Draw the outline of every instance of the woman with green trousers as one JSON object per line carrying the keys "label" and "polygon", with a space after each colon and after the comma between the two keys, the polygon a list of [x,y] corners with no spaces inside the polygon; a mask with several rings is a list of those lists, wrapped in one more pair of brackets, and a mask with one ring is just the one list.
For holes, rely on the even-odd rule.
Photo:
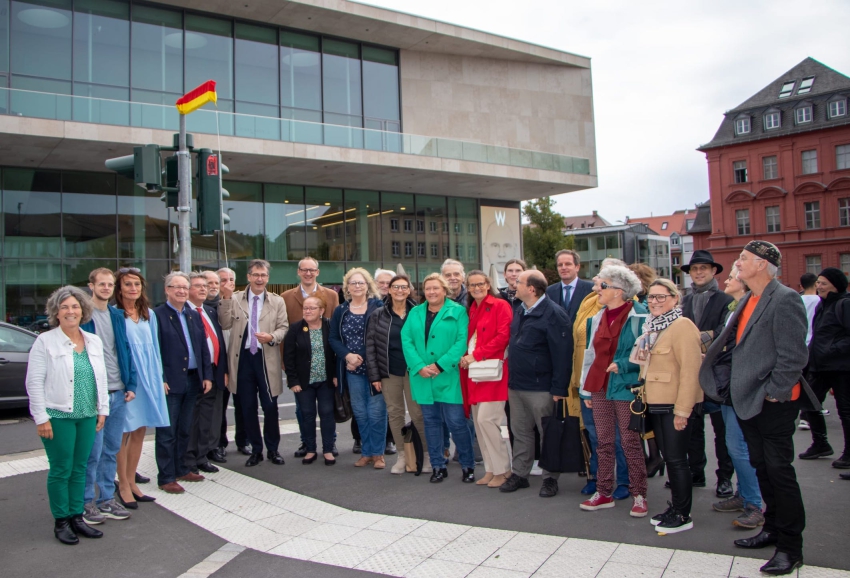
{"label": "woman with green trousers", "polygon": [[39,335],[30,352],[26,382],[30,408],[49,461],[47,488],[51,510],[55,521],[54,534],[60,542],[71,545],[79,543],[78,537],[101,538],[103,533],[88,526],[83,519],[86,467],[96,433],[102,429],[109,411],[107,377],[102,342],[98,336],[81,330],[80,325],[90,321],[93,306],[88,296],[78,287],[66,286],[55,291],[48,299],[46,308],[49,324],[55,328]]}
{"label": "woman with green trousers", "polygon": [[423,280],[423,290],[426,302],[411,309],[401,334],[404,356],[407,363],[413,399],[419,404],[422,411],[426,438],[431,465],[433,470],[430,482],[439,483],[447,477],[446,459],[443,450],[443,421],[447,424],[457,447],[462,470],[462,480],[465,484],[474,482],[474,458],[471,433],[467,424],[460,381],[459,363],[467,348],[468,315],[465,307],[447,298],[448,288],[446,280],[439,273],[432,273]]}

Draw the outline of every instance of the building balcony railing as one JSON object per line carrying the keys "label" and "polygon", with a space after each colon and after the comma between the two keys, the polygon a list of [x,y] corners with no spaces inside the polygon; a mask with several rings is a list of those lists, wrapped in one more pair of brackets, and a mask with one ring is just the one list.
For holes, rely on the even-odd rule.
{"label": "building balcony railing", "polygon": [[[187,116],[187,128],[189,132],[213,134],[369,150],[505,165],[584,175],[590,175],[589,160],[570,156],[442,138],[356,127],[226,112],[205,107]],[[179,114],[174,106],[30,91],[0,87],[0,114],[15,116],[178,131]]]}

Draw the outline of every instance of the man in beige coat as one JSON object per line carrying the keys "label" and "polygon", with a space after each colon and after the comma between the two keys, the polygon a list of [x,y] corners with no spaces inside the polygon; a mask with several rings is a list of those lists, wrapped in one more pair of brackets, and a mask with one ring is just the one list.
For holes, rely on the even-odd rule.
{"label": "man in beige coat", "polygon": [[[249,285],[245,291],[233,292],[232,288],[222,285],[218,310],[222,330],[230,330],[228,345],[229,379],[228,389],[235,395],[239,397],[245,429],[252,453],[246,463],[248,467],[258,465],[263,459],[262,449],[264,440],[269,460],[278,466],[285,463],[278,450],[280,437],[277,399],[283,388],[280,346],[289,326],[285,303],[281,297],[265,291],[269,280],[270,265],[266,260],[256,259],[249,264],[247,278]],[[258,399],[264,413],[264,425],[261,437],[258,414]]]}

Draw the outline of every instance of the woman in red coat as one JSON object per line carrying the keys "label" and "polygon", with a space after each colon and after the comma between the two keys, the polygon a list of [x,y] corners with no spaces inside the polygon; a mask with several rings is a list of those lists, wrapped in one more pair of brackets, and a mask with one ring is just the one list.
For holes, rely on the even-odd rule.
{"label": "woman in red coat", "polygon": [[471,271],[467,278],[469,309],[469,353],[460,360],[462,387],[465,406],[471,406],[474,425],[484,460],[486,475],[475,483],[497,489],[510,473],[510,461],[506,445],[501,435],[501,425],[505,417],[505,403],[508,398],[508,363],[502,363],[502,378],[494,381],[474,381],[470,379],[468,369],[471,363],[487,360],[505,360],[506,352],[510,337],[510,328],[513,312],[509,303],[500,298],[487,276],[481,270]]}

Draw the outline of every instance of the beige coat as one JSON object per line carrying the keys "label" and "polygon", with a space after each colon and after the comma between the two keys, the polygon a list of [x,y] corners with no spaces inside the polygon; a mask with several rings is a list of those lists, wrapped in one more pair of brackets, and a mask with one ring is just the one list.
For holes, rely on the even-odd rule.
{"label": "beige coat", "polygon": [[[286,305],[288,320],[292,325],[303,319],[303,304],[304,298],[302,294],[300,284],[294,288],[287,290],[281,295]],[[335,309],[339,304],[339,297],[337,293],[331,289],[319,285],[316,292],[322,297],[326,305],[325,311],[323,316],[330,320]]]}
{"label": "beige coat", "polygon": [[700,344],[700,332],[691,320],[681,316],[666,329],[660,333],[651,353],[649,365],[646,370],[645,387],[646,403],[651,404],[673,404],[675,416],[690,417],[695,404],[703,401],[703,391],[699,383],[699,372],[702,359]]}
{"label": "beige coat", "polygon": [[[267,292],[258,324],[259,331],[273,335],[273,342],[259,345],[265,361],[267,384],[273,397],[282,394],[283,382],[282,362],[280,345],[283,341],[289,326],[285,304],[282,298],[275,294]],[[239,363],[239,355],[244,351],[243,336],[250,319],[248,301],[246,295],[247,290],[235,292],[231,299],[220,299],[218,307],[219,320],[223,330],[230,330],[228,342],[229,381],[228,389],[232,393],[237,393],[237,379]]]}

